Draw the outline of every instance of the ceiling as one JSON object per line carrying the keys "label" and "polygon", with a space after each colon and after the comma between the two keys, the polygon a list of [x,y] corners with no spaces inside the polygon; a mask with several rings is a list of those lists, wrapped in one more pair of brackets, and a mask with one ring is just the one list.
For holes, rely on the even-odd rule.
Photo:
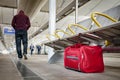
{"label": "ceiling", "polygon": [[[5,24],[6,24],[10,25],[11,23],[12,18],[17,12],[17,8],[18,10],[18,11],[22,9],[30,18],[32,27],[31,28],[28,32],[29,36],[32,38],[41,32],[41,30],[46,30],[44,29],[48,28],[49,9],[48,10],[49,4],[49,0],[28,0],[30,1],[26,0],[0,0],[0,17],[3,17],[0,20],[1,22],[0,23]],[[56,0],[57,19],[58,18],[57,20],[59,20],[66,16],[75,10],[76,9],[72,9],[74,6],[75,8],[75,0]],[[10,42],[7,40],[11,40],[7,38],[9,38],[9,36],[5,36],[7,35],[3,36],[5,40],[5,42]],[[83,1],[81,2],[85,3],[90,0],[78,0],[79,2]],[[64,13],[66,13],[70,10],[73,10],[71,11],[67,14]],[[13,38],[10,39],[13,41]]]}
{"label": "ceiling", "polygon": [[[37,35],[37,34],[42,33],[40,32],[48,28],[48,24],[49,14],[48,16],[49,8],[49,0],[47,0],[47,1],[44,6],[40,9],[39,13],[38,13],[35,15],[33,21],[32,19],[32,23],[33,27],[38,27],[40,28],[36,31],[35,32],[35,33],[30,36],[30,39]],[[57,19],[55,20],[59,21],[60,20],[74,11],[75,11],[75,7],[74,9],[75,5],[75,0],[56,0],[56,15]],[[78,8],[79,7],[83,5],[89,1],[91,0],[78,0],[79,4]]]}
{"label": "ceiling", "polygon": [[[29,40],[30,39],[41,33],[42,31],[47,29],[48,27],[49,10],[48,8],[49,6],[49,0],[0,0],[0,23],[9,24],[11,24],[11,20],[13,16],[17,13],[17,9],[20,10],[20,9],[24,10],[26,14],[30,17],[32,27],[30,28],[28,32],[29,36]],[[79,8],[79,13],[83,15],[86,14],[90,13],[90,11],[95,10],[102,11],[113,6],[119,2],[119,0],[110,0],[111,1],[107,0],[97,0],[97,3],[96,0],[78,0],[79,2],[79,7],[82,6],[82,5],[85,7]],[[60,22],[64,18],[70,14],[71,17],[71,13],[74,13],[75,9],[74,6],[75,8],[75,0],[56,0],[57,18],[57,22]],[[107,7],[103,6],[107,3],[108,3],[110,3],[105,6]],[[82,4],[85,4],[86,3],[89,5],[85,5],[85,6]],[[97,7],[95,6],[100,5]],[[72,16],[71,18],[69,19],[73,18]],[[7,38],[6,38],[6,39],[10,40]],[[12,39],[11,41],[14,39],[10,38]],[[114,3],[113,5],[111,4]],[[73,17],[74,15],[72,14]],[[65,22],[64,20],[63,23]],[[8,42],[10,41],[5,41]],[[104,2],[104,5],[103,4]]]}
{"label": "ceiling", "polygon": [[30,1],[26,0],[19,0],[18,3],[19,3],[18,6],[18,11],[22,9],[30,18],[34,13],[38,7],[38,5],[39,7],[41,3],[42,4],[47,0],[28,0]]}
{"label": "ceiling", "polygon": [[3,7],[13,8],[17,8],[17,0],[0,0],[0,6]]}

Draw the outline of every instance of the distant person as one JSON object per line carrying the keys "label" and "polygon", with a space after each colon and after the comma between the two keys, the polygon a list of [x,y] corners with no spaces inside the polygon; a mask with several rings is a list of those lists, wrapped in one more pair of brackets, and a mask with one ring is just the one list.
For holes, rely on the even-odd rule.
{"label": "distant person", "polygon": [[[27,31],[30,27],[31,24],[30,23],[29,17],[26,15],[25,15],[23,10],[20,10],[18,14],[13,17],[12,24],[11,24],[14,29],[15,29],[15,33],[16,47],[19,60],[20,59],[22,59],[23,55],[25,60],[27,59],[26,53],[27,54],[28,40],[27,35]],[[21,41],[23,45],[23,52],[21,49]]]}
{"label": "distant person", "polygon": [[34,45],[32,44],[30,46],[31,54],[32,56],[34,49]]}
{"label": "distant person", "polygon": [[36,45],[36,47],[39,55],[41,52],[41,46],[40,45]]}

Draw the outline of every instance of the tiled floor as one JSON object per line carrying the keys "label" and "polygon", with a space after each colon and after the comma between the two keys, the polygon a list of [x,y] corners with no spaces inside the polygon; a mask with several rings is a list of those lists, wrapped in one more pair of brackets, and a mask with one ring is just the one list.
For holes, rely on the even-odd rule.
{"label": "tiled floor", "polygon": [[[28,60],[24,60],[18,61],[16,60],[15,56],[10,57],[9,55],[0,55],[0,80],[120,80],[120,57],[120,53],[116,54],[112,54],[108,53],[109,54],[104,54],[105,70],[103,73],[84,73],[67,69],[64,68],[63,63],[62,61],[58,63],[53,64],[49,64],[47,61],[47,55],[34,55],[27,57],[29,58]],[[14,62],[16,62],[16,67],[14,63]],[[20,73],[18,72],[19,69]],[[18,70],[17,69],[18,67]]]}
{"label": "tiled floor", "polygon": [[0,80],[23,80],[23,79],[20,74],[18,70],[17,69],[17,68],[12,61],[10,55],[4,55],[0,54]]}
{"label": "tiled floor", "polygon": [[25,80],[44,80],[41,78],[29,69],[23,64],[22,65],[21,61],[17,61],[16,66],[17,64],[17,67],[21,74],[24,79]]}
{"label": "tiled floor", "polygon": [[103,73],[84,73],[71,70],[65,69],[63,65],[63,62],[54,64],[48,64],[47,61],[47,56],[45,55],[40,55],[38,56],[34,55],[31,57],[28,58],[30,59],[26,61],[24,60],[21,62],[27,67],[39,76],[45,80],[120,80],[120,58],[117,56],[120,56],[120,54],[113,54],[107,53],[109,54],[104,54],[105,70]]}

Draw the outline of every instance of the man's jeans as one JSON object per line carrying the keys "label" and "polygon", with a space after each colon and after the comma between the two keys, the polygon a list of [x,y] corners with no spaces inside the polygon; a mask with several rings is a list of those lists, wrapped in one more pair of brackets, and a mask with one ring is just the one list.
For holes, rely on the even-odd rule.
{"label": "man's jeans", "polygon": [[34,49],[31,49],[31,56],[33,53]]}
{"label": "man's jeans", "polygon": [[[15,33],[16,47],[18,55],[18,58],[22,58],[22,53],[23,51],[23,55],[26,54],[27,54],[28,41],[27,36],[27,31],[23,30],[16,30]],[[22,52],[21,49],[21,41],[23,45],[23,50]]]}

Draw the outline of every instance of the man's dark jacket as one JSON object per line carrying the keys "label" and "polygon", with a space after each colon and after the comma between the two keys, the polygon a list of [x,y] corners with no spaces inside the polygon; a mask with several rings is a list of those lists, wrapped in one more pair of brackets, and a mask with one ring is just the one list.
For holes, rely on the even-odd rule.
{"label": "man's dark jacket", "polygon": [[20,12],[16,15],[14,16],[12,21],[12,25],[15,30],[28,30],[30,26],[30,22],[29,17],[24,14],[24,11],[20,10]]}

